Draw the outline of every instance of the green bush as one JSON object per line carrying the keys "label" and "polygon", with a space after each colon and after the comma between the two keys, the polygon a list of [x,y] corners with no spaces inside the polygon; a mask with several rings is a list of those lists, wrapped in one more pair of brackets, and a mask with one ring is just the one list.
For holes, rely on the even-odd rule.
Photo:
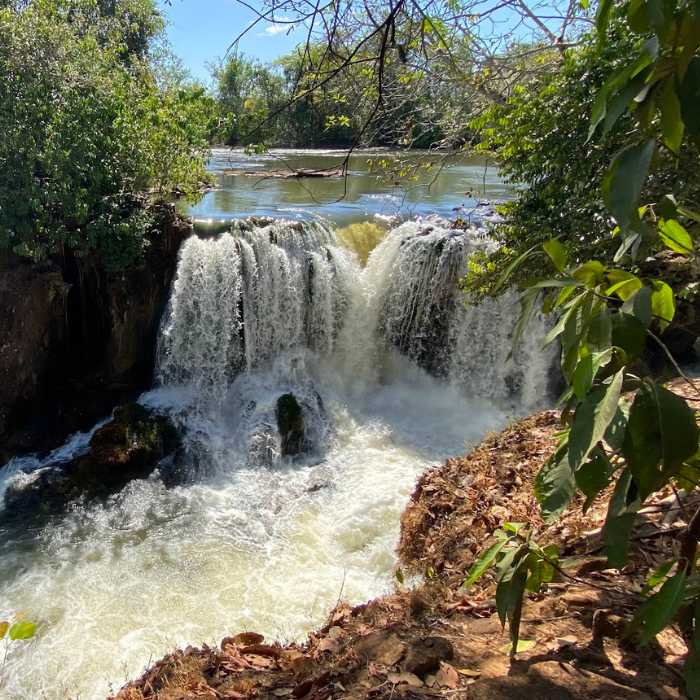
{"label": "green bush", "polygon": [[148,58],[148,42],[161,27],[152,2],[111,2],[112,14],[95,16],[100,4],[87,0],[68,2],[61,0],[35,0],[22,9],[0,9],[0,134],[0,248],[37,261],[69,251],[81,256],[95,253],[108,269],[118,269],[136,262],[143,252],[148,219],[144,206],[148,189],[161,195],[177,187],[185,192],[195,190],[203,177],[207,143],[214,105],[199,87],[182,85],[159,88]]}
{"label": "green bush", "polygon": [[[624,113],[622,101],[610,110],[604,131],[597,139],[589,139],[590,116],[596,96],[610,75],[621,69],[639,50],[645,40],[631,32],[623,19],[617,18],[611,24],[609,41],[603,44],[592,34],[583,35],[578,46],[567,51],[562,64],[553,63],[550,70],[537,72],[532,82],[519,84],[505,103],[493,105],[469,124],[480,136],[479,148],[496,153],[501,173],[509,182],[524,186],[515,200],[500,207],[505,220],[495,228],[495,234],[504,246],[488,260],[473,261],[464,287],[475,296],[496,292],[499,273],[527,249],[555,237],[565,243],[574,261],[586,259],[593,246],[601,259],[612,259],[618,243],[609,236],[611,218],[602,197],[602,182],[610,162],[616,152],[633,141],[634,115]],[[649,202],[672,190],[683,199],[696,199],[700,193],[700,173],[697,168],[698,151],[695,145],[686,142],[678,155],[663,151],[658,154],[658,166],[653,177],[646,181],[642,195]],[[518,279],[528,279],[538,272],[538,264],[534,261],[519,268]]]}

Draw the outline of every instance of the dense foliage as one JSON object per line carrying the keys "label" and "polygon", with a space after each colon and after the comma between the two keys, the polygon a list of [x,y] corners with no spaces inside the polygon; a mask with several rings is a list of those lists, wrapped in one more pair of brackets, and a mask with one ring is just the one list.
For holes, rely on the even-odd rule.
{"label": "dense foliage", "polygon": [[[558,448],[536,478],[535,491],[546,519],[556,519],[579,493],[586,509],[598,498],[606,499],[608,509],[602,537],[610,567],[625,567],[641,510],[649,498],[666,488],[676,494],[696,489],[700,483],[700,434],[696,415],[682,394],[700,395],[691,380],[678,392],[665,387],[643,362],[646,344],[652,342],[665,350],[664,335],[676,315],[676,296],[663,276],[644,275],[639,263],[659,248],[697,268],[696,241],[700,228],[698,191],[686,187],[684,158],[700,144],[700,7],[680,1],[660,5],[652,0],[632,0],[621,7],[627,31],[640,39],[635,50],[613,70],[608,70],[592,104],[586,139],[598,139],[607,148],[606,136],[623,123],[619,146],[600,179],[599,191],[606,210],[601,216],[610,229],[587,241],[588,251],[564,235],[532,247],[502,272],[496,287],[504,285],[518,266],[530,260],[544,270],[547,262],[555,277],[544,280],[526,271],[520,331],[540,300],[558,317],[546,341],[561,344],[561,368],[568,387],[561,398],[563,428]],[[690,647],[685,667],[688,696],[700,699],[700,577],[697,546],[700,539],[700,509],[688,519],[668,560],[657,571],[650,571],[647,584],[639,594],[644,600],[627,627],[628,640],[644,646],[669,624],[679,624]],[[513,650],[517,650],[524,594],[537,591],[563,569],[556,549],[535,543],[525,525],[507,524],[473,567],[465,583],[469,585],[495,563],[497,568],[496,607],[503,623],[510,622]],[[617,8],[608,0],[599,6],[597,19],[599,50],[617,39],[608,27]],[[579,235],[587,235],[584,221]]]}
{"label": "dense foliage", "polygon": [[346,66],[322,44],[311,44],[282,57],[272,67],[235,55],[213,70],[221,112],[228,118],[227,144],[256,144],[294,146],[359,145],[408,146],[422,148],[441,144],[449,133],[450,138],[464,140],[467,131],[463,128],[454,129],[451,124],[458,114],[463,114],[463,105],[469,92],[466,83],[435,82],[414,65],[407,65],[395,56],[388,57],[385,65],[381,98],[373,70],[363,56],[371,55],[372,45],[360,53],[351,66]]}
{"label": "dense foliage", "polygon": [[[525,185],[516,200],[501,207],[504,221],[495,227],[495,234],[503,245],[492,257],[472,261],[470,274],[465,282],[466,289],[476,295],[497,292],[498,272],[528,249],[555,237],[565,243],[573,260],[584,260],[593,245],[599,258],[611,261],[617,246],[615,240],[608,235],[610,218],[602,195],[602,183],[610,161],[617,151],[631,142],[632,115],[624,113],[625,99],[640,86],[639,80],[629,86],[608,112],[596,139],[589,139],[590,116],[596,97],[610,76],[629,64],[629,56],[640,50],[644,40],[629,30],[625,22],[616,17],[610,28],[609,40],[604,43],[597,42],[594,34],[583,34],[578,45],[568,50],[561,66],[551,61],[548,70],[537,73],[533,80],[519,84],[506,101],[491,105],[470,123],[479,138],[478,149],[496,153],[501,173],[512,183]],[[697,146],[685,141],[676,154],[658,151],[655,172],[643,185],[642,198],[652,202],[672,189],[678,197],[693,199],[700,197],[700,177]],[[529,261],[519,267],[518,276],[522,280],[537,270],[537,261]]]}
{"label": "dense foliage", "polygon": [[36,0],[0,10],[0,134],[0,249],[36,260],[71,251],[77,255],[95,254],[111,270],[132,264],[142,255],[148,223],[143,194],[150,190],[162,195],[176,188],[192,192],[204,176],[205,155],[214,112],[214,102],[197,86],[184,83],[163,85],[150,62],[150,47],[163,26],[152,0],[121,0],[117,2],[96,2],[92,0]]}

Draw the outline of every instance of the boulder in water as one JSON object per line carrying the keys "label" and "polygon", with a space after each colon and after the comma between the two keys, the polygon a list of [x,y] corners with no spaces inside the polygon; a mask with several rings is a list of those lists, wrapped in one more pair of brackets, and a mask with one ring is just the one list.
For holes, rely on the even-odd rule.
{"label": "boulder in water", "polygon": [[305,427],[302,407],[293,394],[288,393],[279,397],[276,406],[276,413],[277,423],[281,439],[281,456],[291,456],[299,454],[304,450],[306,441],[305,436]]}
{"label": "boulder in water", "polygon": [[135,403],[117,408],[111,421],[97,430],[91,440],[88,452],[63,465],[48,468],[32,481],[24,484],[11,484],[5,494],[5,503],[7,511],[45,513],[60,511],[67,503],[82,497],[90,498],[105,497],[121,489],[132,479],[145,478],[156,468],[162,459],[176,450],[180,442],[178,434],[170,419]]}

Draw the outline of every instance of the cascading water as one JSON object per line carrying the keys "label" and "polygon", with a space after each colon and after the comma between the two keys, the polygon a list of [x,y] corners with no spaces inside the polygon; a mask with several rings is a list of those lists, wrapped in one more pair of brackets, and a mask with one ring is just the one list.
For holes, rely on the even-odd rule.
{"label": "cascading water", "polygon": [[[407,222],[390,233],[372,253],[364,269],[324,225],[271,221],[237,223],[231,232],[207,239],[192,237],[183,246],[158,349],[157,387],[140,401],[170,414],[182,430],[184,445],[178,456],[182,481],[166,486],[157,470],[149,479],[136,480],[104,502],[80,502],[39,530],[5,528],[0,539],[0,619],[21,610],[40,623],[36,642],[10,650],[4,672],[3,698],[100,698],[174,646],[218,640],[239,629],[253,629],[280,639],[299,638],[320,622],[340,595],[356,603],[390,589],[399,516],[418,474],[444,457],[459,453],[518,412],[532,409],[546,395],[547,365],[538,351],[544,323],[536,318],[523,346],[510,358],[510,332],[518,310],[510,296],[472,309],[462,306],[455,284],[471,251],[492,245],[480,230],[452,231],[439,221]],[[86,436],[76,438],[48,460],[14,459],[3,471],[4,479],[27,479],[88,448]],[[302,417],[304,440],[301,454],[285,458],[279,415],[280,398],[293,396]]]}

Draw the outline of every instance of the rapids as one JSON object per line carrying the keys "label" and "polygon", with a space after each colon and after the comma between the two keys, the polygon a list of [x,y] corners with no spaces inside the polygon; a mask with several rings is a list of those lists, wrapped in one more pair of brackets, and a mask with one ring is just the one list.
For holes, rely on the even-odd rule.
{"label": "rapids", "polygon": [[[321,223],[241,221],[230,232],[211,238],[191,237],[182,247],[176,280],[162,324],[156,385],[140,401],[170,414],[183,432],[186,477],[176,486],[165,487],[157,472],[149,479],[134,481],[105,502],[77,503],[66,514],[35,530],[16,523],[0,525],[0,620],[20,611],[40,624],[36,640],[11,646],[2,675],[3,698],[102,698],[174,646],[217,642],[225,635],[247,628],[281,640],[300,639],[321,621],[340,596],[355,604],[391,589],[400,514],[418,475],[428,467],[478,441],[487,432],[501,427],[512,415],[529,411],[546,402],[549,365],[538,344],[544,333],[544,321],[536,317],[522,347],[511,357],[509,337],[518,309],[512,296],[474,308],[463,308],[455,283],[472,251],[493,245],[481,230],[453,231],[438,219],[404,223],[389,234],[371,254],[366,266]],[[282,458],[274,411],[278,397],[292,392],[303,408],[308,450],[295,460]],[[47,458],[14,458],[0,473],[1,480],[31,480],[38,470],[52,468],[87,448],[90,434],[77,436]]]}

